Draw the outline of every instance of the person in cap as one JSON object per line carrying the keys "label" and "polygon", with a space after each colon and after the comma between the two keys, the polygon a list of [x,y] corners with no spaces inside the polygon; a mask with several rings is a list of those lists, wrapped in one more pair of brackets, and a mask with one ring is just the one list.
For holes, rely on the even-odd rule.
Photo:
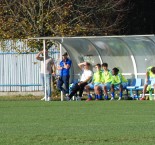
{"label": "person in cap", "polygon": [[[62,56],[62,61],[60,61],[60,63],[57,67],[57,68],[60,72],[60,75],[57,83],[57,87],[61,92],[62,90],[63,94],[67,96],[69,93],[69,85],[70,71],[71,66],[72,62],[68,57],[68,55],[66,51]],[[64,83],[65,87],[65,88],[62,87]]]}
{"label": "person in cap", "polygon": [[55,72],[55,68],[54,59],[49,57],[48,53],[48,49],[46,49],[45,52],[45,76],[47,77],[44,77],[44,50],[40,51],[36,56],[36,59],[40,61],[41,61],[41,72],[40,70],[41,81],[43,88],[44,92],[44,96],[45,96],[45,78],[46,80],[46,95],[48,99],[46,100],[45,99],[47,98],[43,97],[41,100],[49,101],[51,101],[52,90],[51,87],[51,79],[52,73],[54,76]]}

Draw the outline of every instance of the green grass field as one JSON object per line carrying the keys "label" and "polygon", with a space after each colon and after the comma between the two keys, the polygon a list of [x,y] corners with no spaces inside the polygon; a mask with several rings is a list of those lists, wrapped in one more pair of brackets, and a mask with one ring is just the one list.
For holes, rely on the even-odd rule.
{"label": "green grass field", "polygon": [[79,102],[62,102],[58,101],[48,102],[42,102],[37,100],[35,101],[0,101],[0,145],[72,145],[76,144],[78,145],[82,144],[87,145],[112,145],[110,144],[119,145],[155,145],[155,101],[108,101],[94,102],[96,101],[88,102],[83,101]]}

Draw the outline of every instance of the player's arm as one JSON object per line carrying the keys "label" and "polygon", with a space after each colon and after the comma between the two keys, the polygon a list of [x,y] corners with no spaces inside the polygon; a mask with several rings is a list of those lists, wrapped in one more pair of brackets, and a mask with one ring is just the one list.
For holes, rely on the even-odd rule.
{"label": "player's arm", "polygon": [[62,64],[62,62],[59,62],[61,63],[57,66],[57,70],[62,70],[64,68]]}
{"label": "player's arm", "polygon": [[36,59],[41,61],[42,59],[43,61],[43,57],[39,55],[43,54],[43,51],[40,51],[38,54],[37,52]]}
{"label": "player's arm", "polygon": [[106,83],[105,82],[104,72],[102,72],[101,79],[102,84]]}
{"label": "player's arm", "polygon": [[85,81],[77,83],[79,84],[77,85],[80,85],[87,82],[91,79],[92,76],[88,76]]}
{"label": "player's arm", "polygon": [[147,70],[146,75],[146,81],[148,84],[149,78],[149,72]]}
{"label": "player's arm", "polygon": [[53,71],[52,72],[53,75],[57,74],[56,73],[56,67],[54,62],[53,61],[51,66]]}
{"label": "player's arm", "polygon": [[69,69],[71,66],[71,61],[67,61],[69,62],[64,62],[64,67],[65,69]]}
{"label": "player's arm", "polygon": [[86,65],[86,62],[82,62],[84,63],[79,63],[78,65],[81,70],[83,70],[83,66]]}
{"label": "player's arm", "polygon": [[[95,76],[93,75],[91,82],[93,85],[95,78]],[[89,79],[90,79],[90,78],[89,77]]]}

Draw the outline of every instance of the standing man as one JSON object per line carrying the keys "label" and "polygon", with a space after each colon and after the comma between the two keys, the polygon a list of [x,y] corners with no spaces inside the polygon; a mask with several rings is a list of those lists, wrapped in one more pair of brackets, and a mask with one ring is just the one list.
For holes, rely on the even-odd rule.
{"label": "standing man", "polygon": [[[68,57],[68,55],[66,51],[62,56],[62,60],[57,68],[60,72],[60,76],[58,81],[57,84],[58,89],[63,92],[64,95],[65,93],[66,97],[69,93],[69,84],[70,72],[69,72],[72,62]],[[63,83],[65,86],[65,88],[62,87]]]}
{"label": "standing man", "polygon": [[[41,61],[41,70],[40,74],[41,76],[41,80],[44,92],[44,97],[40,100],[50,101],[51,99],[51,90],[52,92],[51,87],[51,75],[52,73],[55,74],[55,69],[54,60],[48,56],[48,49],[46,49],[45,52],[45,76],[46,76],[44,79],[44,50],[40,51],[36,56],[36,59]],[[46,94],[48,98],[48,100],[44,100],[46,99],[45,96],[45,78],[46,80]],[[54,67],[54,71],[53,69]]]}

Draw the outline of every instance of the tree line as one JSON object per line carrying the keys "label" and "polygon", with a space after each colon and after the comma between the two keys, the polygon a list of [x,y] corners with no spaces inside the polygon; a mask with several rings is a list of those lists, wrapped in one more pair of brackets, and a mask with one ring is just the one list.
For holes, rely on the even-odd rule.
{"label": "tree line", "polygon": [[155,29],[154,27],[155,21],[154,12],[155,0],[142,0],[138,1],[132,0],[0,0],[0,39],[25,38],[31,37],[52,36],[91,36],[120,35],[147,34],[154,33]]}

